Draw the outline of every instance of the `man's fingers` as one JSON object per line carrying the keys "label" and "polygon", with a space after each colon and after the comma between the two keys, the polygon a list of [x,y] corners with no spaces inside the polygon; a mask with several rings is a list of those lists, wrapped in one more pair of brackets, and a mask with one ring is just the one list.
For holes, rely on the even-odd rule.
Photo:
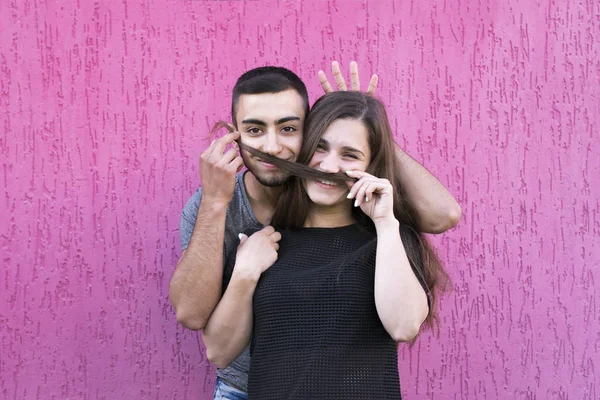
{"label": "man's fingers", "polygon": [[332,71],[339,90],[346,91],[347,87],[340,69],[339,63],[337,61],[333,61],[335,62],[332,62]]}
{"label": "man's fingers", "polygon": [[244,162],[241,156],[237,156],[237,157],[233,159],[230,163],[230,166],[236,170],[236,172],[240,172],[241,170],[244,166]]}
{"label": "man's fingers", "polygon": [[238,158],[238,153],[236,149],[232,148],[231,148],[224,153],[226,154],[223,154],[218,162],[219,165],[227,165],[231,163],[237,156]]}
{"label": "man's fingers", "polygon": [[207,148],[203,151],[201,155],[201,159],[205,160],[208,159],[214,150],[215,146],[216,140],[213,140]]}
{"label": "man's fingers", "polygon": [[225,148],[232,142],[240,137],[240,133],[236,131],[227,134],[222,137],[218,139],[214,142],[213,152],[215,152],[218,154],[222,154]]}
{"label": "man's fingers", "polygon": [[378,75],[374,74],[371,78],[369,82],[369,85],[366,94],[371,96],[374,95],[375,91],[377,87],[378,81]]}
{"label": "man's fingers", "polygon": [[354,91],[360,91],[360,82],[359,77],[358,66],[356,62],[352,61],[350,64],[350,74],[351,90]]}
{"label": "man's fingers", "polygon": [[320,70],[318,72],[318,77],[321,85],[323,89],[326,94],[329,93],[333,92],[333,89],[327,78],[327,77],[324,71]]}

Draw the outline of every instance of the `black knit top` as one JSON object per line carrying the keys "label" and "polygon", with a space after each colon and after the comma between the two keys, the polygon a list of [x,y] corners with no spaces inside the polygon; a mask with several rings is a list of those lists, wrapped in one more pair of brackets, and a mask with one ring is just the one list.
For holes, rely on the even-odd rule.
{"label": "black knit top", "polygon": [[401,399],[396,344],[384,328],[378,316],[374,299],[376,236],[357,225],[338,228],[304,228],[283,233],[277,262],[262,275],[254,295],[254,322],[249,380],[249,396],[250,400],[285,399]]}

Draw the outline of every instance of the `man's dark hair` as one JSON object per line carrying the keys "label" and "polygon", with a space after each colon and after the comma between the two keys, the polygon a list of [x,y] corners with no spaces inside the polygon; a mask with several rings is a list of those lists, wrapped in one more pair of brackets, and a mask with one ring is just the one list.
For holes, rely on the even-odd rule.
{"label": "man's dark hair", "polygon": [[232,121],[237,127],[236,116],[238,102],[241,95],[248,94],[278,93],[289,89],[293,89],[302,97],[305,114],[305,118],[309,111],[309,103],[307,90],[305,85],[301,79],[293,72],[283,67],[267,66],[251,69],[239,77],[233,89],[232,104]]}

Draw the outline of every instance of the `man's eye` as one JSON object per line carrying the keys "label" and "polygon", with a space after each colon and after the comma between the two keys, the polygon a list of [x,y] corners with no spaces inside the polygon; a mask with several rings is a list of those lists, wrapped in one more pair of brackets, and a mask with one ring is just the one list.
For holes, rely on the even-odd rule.
{"label": "man's eye", "polygon": [[256,134],[260,133],[260,129],[258,128],[251,128],[247,129],[247,132],[252,134]]}
{"label": "man's eye", "polygon": [[287,126],[283,128],[282,127],[282,131],[286,132],[287,133],[295,132],[297,129],[295,127],[291,126]]}

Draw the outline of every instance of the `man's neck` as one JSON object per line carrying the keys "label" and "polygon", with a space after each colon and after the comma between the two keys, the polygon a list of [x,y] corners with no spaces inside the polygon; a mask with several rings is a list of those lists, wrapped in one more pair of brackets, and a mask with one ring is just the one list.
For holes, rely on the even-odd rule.
{"label": "man's neck", "polygon": [[253,211],[258,221],[264,225],[269,224],[281,193],[281,187],[268,187],[261,184],[253,174],[248,170],[244,175],[244,182],[248,198]]}
{"label": "man's neck", "polygon": [[305,227],[318,227],[327,228],[340,227],[350,225],[356,222],[351,209],[347,204],[341,204],[334,207],[320,207],[313,204],[309,210],[307,218],[304,224]]}

